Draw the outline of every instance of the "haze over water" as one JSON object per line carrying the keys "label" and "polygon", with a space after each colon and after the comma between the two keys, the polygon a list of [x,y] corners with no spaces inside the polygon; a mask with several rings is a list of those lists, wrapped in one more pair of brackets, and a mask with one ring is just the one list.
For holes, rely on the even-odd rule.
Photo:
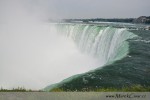
{"label": "haze over water", "polygon": [[[55,32],[55,28],[45,21],[47,17],[48,18],[46,10],[40,9],[32,10],[31,8],[31,12],[28,7],[28,3],[24,3],[23,1],[17,0],[3,0],[0,5],[2,6],[0,11],[1,15],[0,20],[0,86],[4,88],[8,88],[23,87],[33,89],[41,89],[47,85],[55,83],[60,81],[72,75],[85,72],[90,70],[99,66],[98,60],[87,55],[81,53],[77,48],[73,41],[59,35]],[[40,8],[40,5],[34,5],[34,8]]]}

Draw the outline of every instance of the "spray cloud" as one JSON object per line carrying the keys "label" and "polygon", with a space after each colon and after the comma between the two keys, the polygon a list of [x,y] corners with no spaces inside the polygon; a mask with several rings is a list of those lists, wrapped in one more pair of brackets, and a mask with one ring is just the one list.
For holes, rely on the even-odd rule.
{"label": "spray cloud", "polygon": [[91,67],[98,67],[99,63],[98,60],[81,53],[77,48],[74,42],[59,35],[55,33],[55,28],[47,22],[44,21],[52,17],[52,18],[57,17],[54,12],[50,12],[48,4],[48,0],[42,1],[44,0],[1,0],[0,3],[0,85],[4,88],[14,88],[19,86],[27,88],[36,89],[40,89],[50,84],[61,81],[61,80],[70,76],[76,74],[88,71],[89,70],[94,68]]}

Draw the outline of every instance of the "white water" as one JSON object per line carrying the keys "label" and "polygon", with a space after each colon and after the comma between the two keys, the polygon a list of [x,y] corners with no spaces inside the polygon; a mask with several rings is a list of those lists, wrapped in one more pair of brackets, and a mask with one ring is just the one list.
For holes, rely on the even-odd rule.
{"label": "white water", "polygon": [[63,34],[65,36],[70,38],[71,37],[77,45],[80,50],[84,53],[91,55],[99,60],[100,64],[100,66],[111,63],[124,57],[127,55],[129,47],[128,42],[125,40],[135,37],[136,35],[132,34],[134,33],[129,32],[124,28],[117,29],[117,28],[106,27],[89,25],[71,24],[56,24],[56,26],[55,26],[58,33]]}
{"label": "white water", "polygon": [[[126,29],[122,28],[118,29],[120,28],[105,27],[93,25],[72,24],[71,24],[56,24],[55,26],[54,24],[56,32],[59,34],[69,39],[71,38],[77,46],[80,51],[84,54],[90,55],[91,56],[97,59],[99,63],[99,66],[97,67],[95,66],[92,70],[99,68],[101,68],[106,65],[114,62],[117,60],[119,60],[126,56],[129,52],[129,45],[127,41],[127,40],[137,36],[132,33],[127,31]],[[57,87],[57,85],[62,84],[65,82],[69,81],[78,76],[74,75],[62,81],[57,84],[47,86],[45,89],[46,91],[51,89],[55,87]]]}

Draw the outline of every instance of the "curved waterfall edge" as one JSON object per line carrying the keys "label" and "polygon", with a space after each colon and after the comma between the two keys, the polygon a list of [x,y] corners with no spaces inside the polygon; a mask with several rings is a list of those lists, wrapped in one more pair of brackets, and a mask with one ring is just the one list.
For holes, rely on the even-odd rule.
{"label": "curved waterfall edge", "polygon": [[[48,91],[52,89],[60,86],[64,83],[68,82],[76,78],[85,74],[102,68],[108,65],[112,64],[116,61],[120,60],[126,57],[130,51],[129,50],[129,44],[128,40],[133,38],[138,37],[138,36],[131,32],[130,32],[123,28],[104,27],[98,26],[89,25],[85,25],[65,24],[56,24],[57,28],[58,28],[57,31],[61,31],[63,34],[65,36],[69,38],[71,37],[76,43],[81,51],[85,53],[90,53],[91,55],[91,51],[84,51],[86,50],[84,49],[89,47],[85,46],[84,47],[85,47],[83,50],[83,44],[86,45],[88,44],[82,43],[80,43],[84,41],[83,36],[85,36],[85,33],[88,32],[88,33],[92,32],[97,35],[94,36],[97,38],[97,39],[103,36],[103,39],[105,36],[105,39],[100,41],[106,42],[105,41],[113,42],[113,44],[115,44],[115,47],[113,47],[114,45],[111,45],[107,44],[106,46],[110,45],[109,46],[108,48],[113,48],[113,50],[116,50],[115,53],[117,54],[113,55],[114,51],[109,51],[105,53],[110,53],[106,55],[109,57],[106,60],[105,58],[105,63],[101,66],[95,69],[91,70],[87,72],[76,75],[74,75],[61,81],[58,83],[51,85],[50,85],[43,89],[46,91]],[[82,33],[82,35],[78,36],[76,32],[73,31],[76,31],[80,33]],[[109,34],[114,34],[110,36],[108,40],[106,36]],[[121,40],[121,43],[116,43],[117,40],[118,38],[120,42]],[[87,38],[86,42],[89,43],[91,43],[89,39],[89,42]],[[100,44],[100,46],[104,46],[106,45]],[[110,54],[114,56],[111,58]],[[80,37],[81,40],[82,38],[82,41],[78,39]],[[122,32],[122,34],[119,34],[119,32]],[[116,38],[115,40],[115,36],[117,36],[117,39]],[[96,52],[97,55],[99,52]],[[100,52],[102,53],[104,52],[102,51]],[[119,45],[119,47],[117,46],[116,45]],[[114,48],[117,48],[117,50],[116,49]],[[62,30],[63,28],[63,32]],[[80,45],[82,44],[82,46]],[[106,47],[105,49],[107,49]],[[103,32],[105,33],[102,33]],[[115,33],[112,33],[113,32]],[[103,35],[100,35],[101,34]]]}

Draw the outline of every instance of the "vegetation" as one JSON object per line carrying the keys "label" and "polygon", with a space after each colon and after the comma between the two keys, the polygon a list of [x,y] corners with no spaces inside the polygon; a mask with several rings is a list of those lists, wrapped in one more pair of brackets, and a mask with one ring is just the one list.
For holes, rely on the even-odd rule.
{"label": "vegetation", "polygon": [[150,16],[146,17],[148,16],[140,16],[140,17],[132,21],[135,23],[141,23],[150,24]]}
{"label": "vegetation", "polygon": [[[150,92],[150,86],[146,87],[148,86],[134,85],[133,86],[118,88],[84,88],[80,91],[76,90],[70,90],[68,89],[66,90],[62,88],[55,88],[49,91],[50,92]],[[0,91],[1,92],[42,92],[44,91],[38,90],[32,90],[30,89],[28,90],[24,88],[20,87],[16,88],[14,88],[10,90],[1,88]]]}
{"label": "vegetation", "polygon": [[133,22],[134,18],[116,18],[108,19],[100,18],[96,18],[94,19],[65,19],[62,21],[69,22],[76,21],[89,22],[89,21],[94,22],[125,22],[129,23]]}
{"label": "vegetation", "polygon": [[[150,24],[150,16],[141,16],[137,18],[98,18],[84,19],[63,19],[63,22],[70,22],[79,21],[87,23],[90,22],[117,22],[132,23],[141,23]],[[50,21],[52,22],[51,19]]]}
{"label": "vegetation", "polygon": [[149,87],[138,85],[133,85],[133,86],[118,88],[93,88],[95,89],[89,88],[84,88],[80,91],[76,90],[72,91],[73,90],[65,90],[61,88],[55,88],[49,91],[52,92],[150,92],[150,85]]}
{"label": "vegetation", "polygon": [[36,90],[26,89],[22,87],[15,88],[11,89],[3,89],[1,86],[0,92],[43,92],[40,90]]}

